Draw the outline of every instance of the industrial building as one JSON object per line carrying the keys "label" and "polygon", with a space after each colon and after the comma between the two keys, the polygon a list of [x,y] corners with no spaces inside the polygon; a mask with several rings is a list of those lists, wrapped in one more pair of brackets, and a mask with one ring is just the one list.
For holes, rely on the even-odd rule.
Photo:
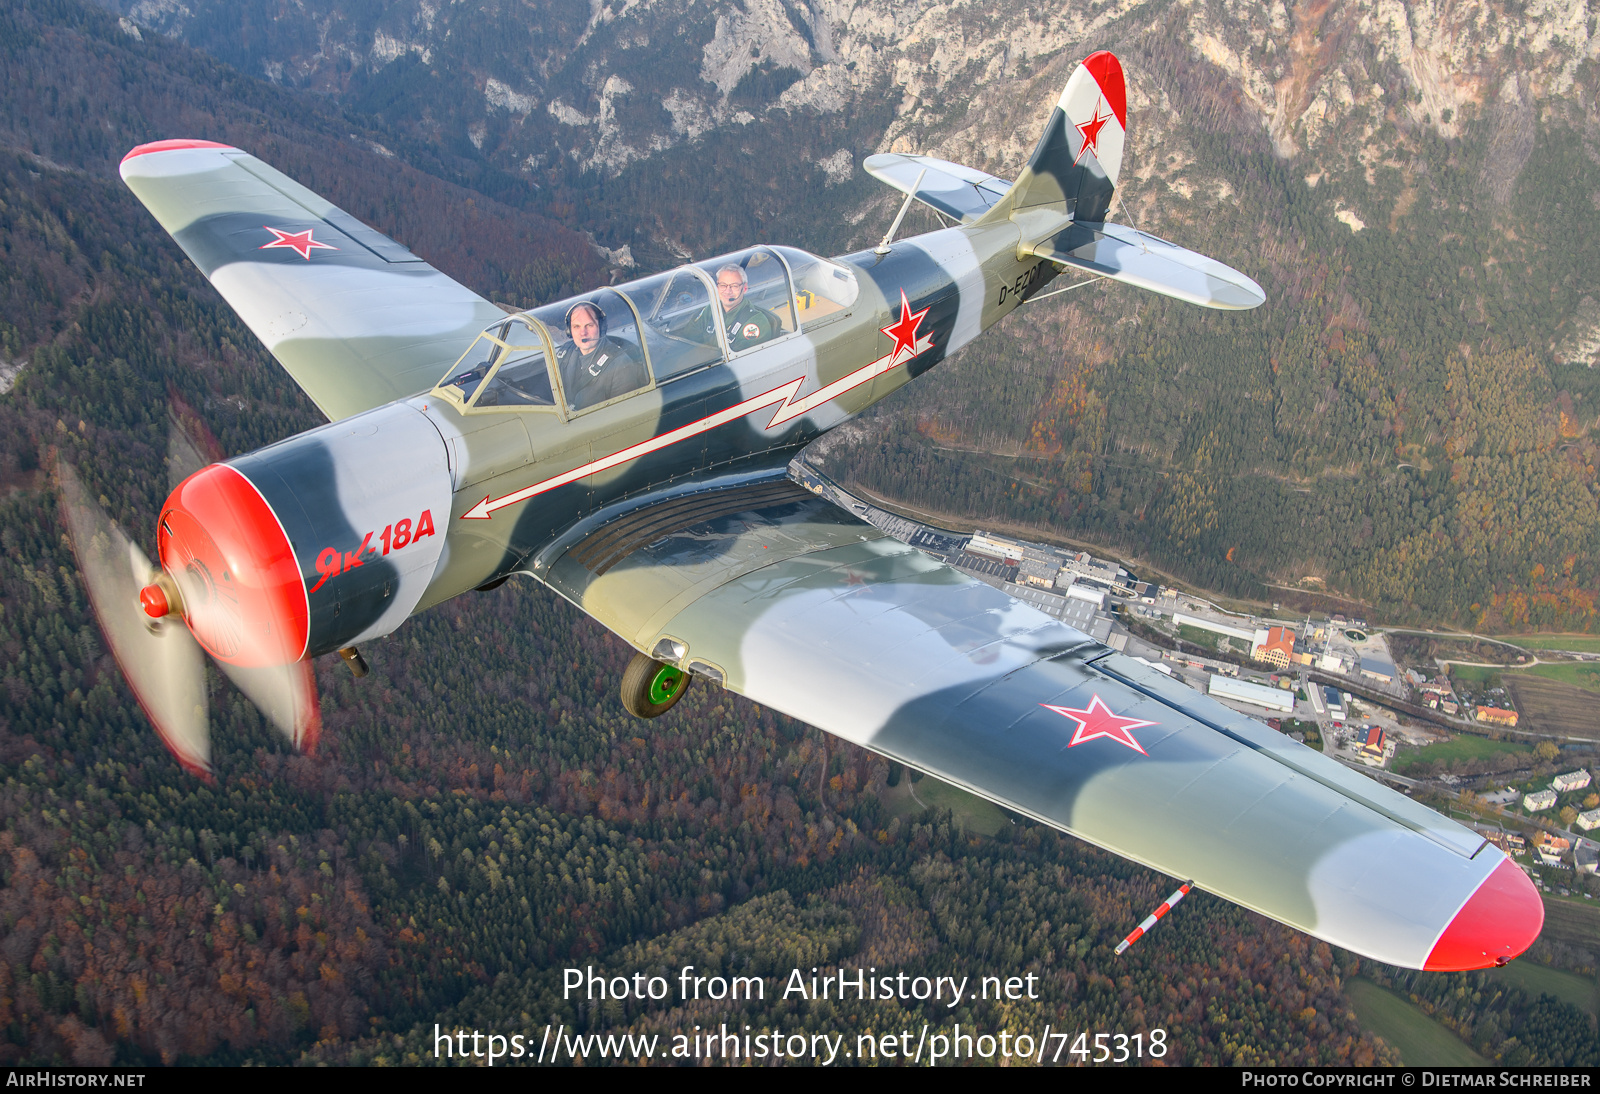
{"label": "industrial building", "polygon": [[1241,640],[1246,643],[1253,643],[1256,635],[1255,630],[1234,626],[1176,612],[1173,617],[1176,626],[1189,626]]}
{"label": "industrial building", "polygon": [[1208,694],[1288,714],[1294,711],[1294,696],[1292,692],[1239,680],[1219,674],[1209,676]]}
{"label": "industrial building", "polygon": [[1060,572],[1060,563],[1057,559],[1045,560],[1029,557],[1024,557],[1019,567],[1018,583],[1048,589],[1052,589]]}
{"label": "industrial building", "polygon": [[1342,720],[1345,716],[1345,710],[1339,689],[1329,686],[1322,688],[1325,697],[1329,716],[1337,721]]}
{"label": "industrial building", "polygon": [[1003,560],[1012,565],[1019,565],[1023,558],[1024,550],[1022,543],[1004,537],[991,535],[979,530],[974,533],[965,549],[971,553]]}
{"label": "industrial building", "polygon": [[1253,645],[1253,657],[1281,669],[1287,668],[1294,656],[1294,633],[1290,628],[1278,626],[1256,631],[1252,639]]}
{"label": "industrial building", "polygon": [[1377,659],[1362,657],[1360,661],[1360,676],[1385,684],[1392,683],[1397,675],[1397,671],[1394,665]]}

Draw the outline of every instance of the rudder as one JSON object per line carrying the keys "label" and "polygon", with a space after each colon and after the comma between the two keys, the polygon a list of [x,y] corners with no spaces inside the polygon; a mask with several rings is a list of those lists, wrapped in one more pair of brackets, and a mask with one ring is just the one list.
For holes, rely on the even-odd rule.
{"label": "rudder", "polygon": [[1107,218],[1118,178],[1127,131],[1125,78],[1120,63],[1112,53],[1101,50],[1089,56],[1075,70],[1063,90],[1027,166],[1007,197],[990,214],[1004,210],[1004,214],[1042,207],[1055,207],[1078,222],[1100,222]]}

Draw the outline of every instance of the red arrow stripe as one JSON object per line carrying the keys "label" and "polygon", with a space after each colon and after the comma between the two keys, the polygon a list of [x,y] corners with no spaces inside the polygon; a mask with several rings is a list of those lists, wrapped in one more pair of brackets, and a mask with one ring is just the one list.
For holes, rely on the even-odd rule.
{"label": "red arrow stripe", "polygon": [[932,338],[925,335],[908,354],[886,355],[797,401],[791,401],[807,378],[802,376],[689,424],[626,448],[493,500],[486,497],[459,519],[490,519],[497,510],[525,501],[538,495],[661,450],[775,404],[779,407],[764,428],[771,429],[806,413],[873,379],[932,346]]}

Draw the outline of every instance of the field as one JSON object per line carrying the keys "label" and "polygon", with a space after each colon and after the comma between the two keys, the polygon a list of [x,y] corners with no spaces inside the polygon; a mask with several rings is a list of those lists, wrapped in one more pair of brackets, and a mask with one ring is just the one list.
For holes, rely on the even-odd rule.
{"label": "field", "polygon": [[1486,1066],[1487,1062],[1448,1029],[1427,1015],[1413,1003],[1365,979],[1353,978],[1345,982],[1344,990],[1363,1028],[1380,1036],[1397,1050],[1406,1066]]}
{"label": "field", "polygon": [[1218,639],[1223,636],[1206,630],[1186,624],[1180,624],[1177,630],[1177,636],[1181,639],[1203,649],[1216,649]]}
{"label": "field", "polygon": [[1533,635],[1529,636],[1503,637],[1499,640],[1530,650],[1564,650],[1577,652],[1600,653],[1600,636],[1588,635],[1567,636],[1557,635]]}
{"label": "field", "polygon": [[1571,685],[1594,692],[1600,692],[1600,663],[1564,663],[1562,664],[1542,664],[1526,670],[1528,673]]}
{"label": "field", "polygon": [[1542,994],[1548,994],[1583,1010],[1592,1016],[1600,1016],[1600,1003],[1597,999],[1597,987],[1595,978],[1518,960],[1504,967],[1488,970],[1486,975],[1527,992],[1533,999]]}
{"label": "field", "polygon": [[1449,676],[1456,682],[1476,689],[1500,686],[1501,682],[1502,670],[1497,668],[1453,664],[1449,665]]}
{"label": "field", "polygon": [[1600,717],[1594,692],[1557,680],[1524,672],[1505,674],[1505,680],[1520,715],[1518,729],[1600,740]]}
{"label": "field", "polygon": [[1010,822],[1005,813],[992,803],[932,777],[925,777],[913,784],[907,771],[898,786],[888,788],[883,792],[882,800],[890,816],[900,816],[909,820],[917,818],[928,808],[950,809],[955,821],[970,833],[993,836]]}
{"label": "field", "polygon": [[1548,894],[1544,900],[1546,919],[1542,936],[1561,942],[1591,950],[1600,949],[1600,907],[1595,907],[1591,902],[1551,898]]}
{"label": "field", "polygon": [[1414,751],[1404,751],[1395,757],[1391,768],[1397,773],[1403,774],[1412,767],[1426,763],[1439,762],[1447,764],[1456,761],[1484,760],[1497,755],[1509,753],[1532,753],[1529,745],[1505,741],[1497,741],[1462,735],[1447,741],[1435,743]]}

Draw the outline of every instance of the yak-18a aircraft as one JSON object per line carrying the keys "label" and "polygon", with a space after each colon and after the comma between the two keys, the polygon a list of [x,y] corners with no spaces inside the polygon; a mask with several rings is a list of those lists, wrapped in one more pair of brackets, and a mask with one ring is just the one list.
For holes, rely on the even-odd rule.
{"label": "yak-18a aircraft", "polygon": [[1544,922],[1540,897],[1521,869],[1480,835],[883,533],[796,483],[787,470],[800,448],[953,354],[1069,268],[1217,309],[1251,309],[1265,300],[1257,283],[1227,266],[1108,219],[1127,132],[1126,88],[1119,61],[1099,51],[1073,71],[1028,163],[1014,183],[924,155],[873,155],[866,170],[918,200],[959,223],[830,260],[784,246],[759,246],[511,315],[244,151],[208,141],[171,139],[134,148],[120,166],[128,185],[331,422],[241,457],[204,466],[177,484],[158,516],[154,566],[62,470],[63,507],[97,613],[138,700],[181,764],[202,775],[210,771],[202,649],[299,745],[312,745],[320,722],[309,659],[338,651],[360,676],[359,644],[392,633],[414,612],[520,574],[544,582],[638,651],[621,684],[627,709],[646,718],[668,710],[695,676],[1356,953],[1411,968],[1458,970],[1500,965],[1528,948]]}

